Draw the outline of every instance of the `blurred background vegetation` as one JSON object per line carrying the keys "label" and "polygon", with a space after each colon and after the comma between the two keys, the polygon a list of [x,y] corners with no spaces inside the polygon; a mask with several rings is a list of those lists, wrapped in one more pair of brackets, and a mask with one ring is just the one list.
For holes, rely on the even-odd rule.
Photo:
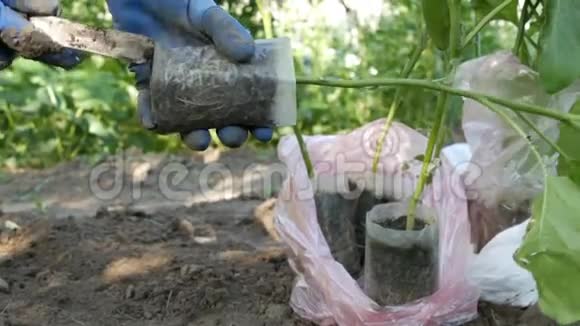
{"label": "blurred background vegetation", "polygon": [[[92,55],[82,65],[71,71],[67,71],[20,59],[10,68],[0,72],[0,167],[45,167],[81,156],[88,158],[96,158],[131,147],[139,148],[145,151],[166,152],[185,151],[177,136],[161,136],[142,130],[137,120],[135,110],[137,93],[133,84],[133,77],[122,63]],[[354,79],[369,77],[397,77],[418,39],[421,21],[419,1],[409,0],[388,1],[378,0],[359,1],[353,0],[280,0],[269,2],[276,34],[291,37],[295,50],[296,74]],[[351,90],[309,87],[299,89],[299,124],[304,134],[344,132],[385,116],[393,98],[394,90]],[[434,109],[435,95],[430,92],[413,89],[406,92],[398,119],[420,130],[429,129]],[[111,27],[111,19],[104,0],[61,0],[64,16],[82,22],[98,26]],[[256,0],[224,0],[219,2],[244,24],[256,38],[263,38],[260,13]],[[509,48],[513,43],[514,27],[504,22],[496,22],[485,29],[480,41],[482,54],[501,48]],[[423,55],[412,77],[440,79],[440,54],[431,46]],[[454,101],[449,109],[450,125],[457,124],[460,114],[458,101]],[[476,55],[475,48],[470,48],[463,55],[467,59]],[[475,17],[465,16],[469,28],[475,24]],[[281,129],[277,131],[276,139],[292,130]],[[275,146],[276,142],[266,145],[251,144],[247,146]]]}

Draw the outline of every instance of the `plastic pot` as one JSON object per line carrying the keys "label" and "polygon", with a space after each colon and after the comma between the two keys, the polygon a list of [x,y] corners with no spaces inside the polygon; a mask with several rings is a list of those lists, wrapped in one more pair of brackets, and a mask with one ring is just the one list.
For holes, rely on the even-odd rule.
{"label": "plastic pot", "polygon": [[375,206],[367,215],[366,229],[367,233],[366,238],[364,278],[364,284],[367,294],[381,305],[393,306],[409,303],[432,294],[436,285],[437,247],[438,232],[435,224],[429,224],[436,220],[431,211],[422,206],[417,206],[416,228],[411,231],[405,230],[408,202],[394,202]]}

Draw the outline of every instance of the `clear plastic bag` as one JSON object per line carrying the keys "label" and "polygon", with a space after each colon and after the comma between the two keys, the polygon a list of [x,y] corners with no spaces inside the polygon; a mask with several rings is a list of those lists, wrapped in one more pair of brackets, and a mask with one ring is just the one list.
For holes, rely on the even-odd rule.
{"label": "clear plastic bag", "polygon": [[[478,252],[495,236],[502,231],[529,218],[531,200],[543,190],[543,173],[539,163],[531,151],[527,140],[523,138],[497,114],[474,100],[464,99],[462,127],[465,137],[472,153],[470,168],[475,175],[468,187],[469,199],[468,203],[470,220],[472,227],[472,239]],[[459,66],[455,82],[456,87],[498,97],[545,107],[554,108],[563,112],[568,112],[577,97],[577,85],[553,96],[546,93],[540,82],[538,73],[521,63],[511,52],[503,51],[466,62]],[[498,106],[519,125],[540,153],[550,173],[556,173],[558,154],[542,139],[512,111]],[[555,141],[559,138],[559,121],[550,118],[524,113],[550,140]]]}
{"label": "clear plastic bag", "polygon": [[155,49],[150,86],[152,118],[158,132],[165,133],[186,132],[199,128],[218,128],[230,125],[263,126],[290,126],[296,124],[296,86],[291,44],[288,38],[257,40],[255,54],[250,62],[239,64],[232,62],[218,52],[213,45],[169,48],[157,47]]}
{"label": "clear plastic bag", "polygon": [[[463,128],[467,144],[463,145],[465,154],[464,159],[469,161],[469,171],[472,175],[468,188],[469,198],[468,203],[473,242],[479,252],[469,271],[469,278],[482,291],[482,299],[497,304],[521,307],[529,307],[537,302],[538,294],[535,282],[531,273],[517,265],[512,256],[522,243],[531,214],[530,201],[544,189],[543,173],[526,140],[518,134],[495,113],[484,106],[470,99],[465,99],[463,110]],[[557,94],[549,95],[544,91],[537,72],[522,64],[509,52],[503,51],[464,63],[458,68],[455,85],[463,89],[550,108],[567,113],[580,98],[580,82],[575,83]],[[558,154],[512,111],[506,109],[505,113],[518,124],[541,154],[549,173],[556,173]],[[531,114],[525,114],[552,142],[559,138],[559,122],[553,119]]]}
{"label": "clear plastic bag", "polygon": [[[478,291],[467,280],[465,274],[469,263],[473,257],[470,241],[464,186],[460,178],[456,177],[457,169],[452,163],[454,154],[444,149],[440,167],[423,199],[423,205],[435,211],[438,217],[439,245],[437,272],[437,289],[432,295],[406,305],[395,307],[382,307],[368,297],[343,266],[334,259],[317,220],[313,186],[308,176],[295,137],[284,137],[278,146],[279,157],[288,167],[288,176],[278,197],[276,208],[276,227],[282,239],[290,249],[290,264],[298,276],[291,298],[291,305],[296,313],[321,325],[359,326],[420,325],[453,325],[472,320],[477,314]],[[383,148],[383,154],[378,175],[374,175],[371,169],[375,147],[384,125],[384,120],[377,120],[346,135],[320,136],[306,137],[305,141],[318,174],[357,181],[358,185],[396,200],[408,198],[415,186],[421,165],[415,158],[425,150],[426,138],[412,129],[400,123],[395,123],[390,130]]]}

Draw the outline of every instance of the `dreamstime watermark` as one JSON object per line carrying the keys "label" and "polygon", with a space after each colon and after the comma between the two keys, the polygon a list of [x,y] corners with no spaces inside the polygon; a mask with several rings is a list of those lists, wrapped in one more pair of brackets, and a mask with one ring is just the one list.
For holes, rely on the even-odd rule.
{"label": "dreamstime watermark", "polygon": [[[105,201],[113,200],[128,192],[133,200],[143,199],[145,189],[161,194],[168,201],[186,202],[226,200],[237,198],[263,198],[277,195],[295,198],[281,198],[285,200],[310,200],[317,192],[329,192],[338,193],[346,199],[353,199],[359,196],[364,190],[368,190],[381,197],[397,199],[410,198],[414,193],[421,165],[420,161],[412,161],[407,169],[401,169],[394,166],[389,171],[376,174],[372,173],[368,158],[353,159],[342,153],[314,162],[316,176],[313,182],[309,182],[302,160],[297,162],[298,166],[289,167],[282,163],[258,164],[254,163],[233,168],[225,164],[218,162],[192,166],[180,161],[171,161],[154,166],[146,162],[133,162],[122,159],[100,163],[92,168],[89,175],[89,189],[96,198]],[[478,166],[469,162],[464,162],[451,169],[447,167],[436,170],[430,182],[431,197],[439,201],[444,194],[450,194],[463,200],[475,200],[478,194],[468,189],[483,175],[483,170]],[[278,192],[289,177],[293,180],[294,188],[292,192]]]}

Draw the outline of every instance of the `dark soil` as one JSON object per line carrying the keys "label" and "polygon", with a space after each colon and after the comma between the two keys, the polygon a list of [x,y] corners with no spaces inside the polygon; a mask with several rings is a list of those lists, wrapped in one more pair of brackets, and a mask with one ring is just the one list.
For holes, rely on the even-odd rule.
{"label": "dark soil", "polygon": [[[280,246],[269,242],[260,228],[254,224],[251,216],[244,220],[230,220],[226,219],[228,207],[235,207],[249,212],[259,202],[231,202],[195,208],[166,212],[152,216],[136,213],[102,213],[92,219],[78,220],[74,218],[48,221],[39,216],[11,216],[10,220],[22,226],[21,231],[3,233],[0,245],[4,251],[9,248],[19,251],[17,255],[4,262],[0,267],[0,274],[10,285],[10,293],[0,294],[1,317],[5,325],[245,325],[309,325],[298,320],[287,306],[294,276],[287,264],[284,252]],[[185,229],[175,226],[184,221],[193,227],[192,235]],[[251,241],[263,242],[257,248]],[[214,234],[215,243],[208,236]]]}
{"label": "dark soil", "polygon": [[[480,317],[475,321],[465,324],[468,326],[558,326],[558,324],[541,313],[540,309],[536,306],[525,309],[498,306],[493,304],[485,303],[480,303],[478,311],[479,310]],[[569,326],[579,326],[580,323],[575,323]]]}
{"label": "dark soil", "polygon": [[425,250],[418,247],[414,247],[410,249],[404,249],[387,247],[383,244],[370,240],[367,241],[366,255],[369,265],[365,267],[365,281],[368,294],[380,304],[392,306],[405,304],[432,294],[435,286],[435,266],[433,265],[431,252]]}
{"label": "dark soil", "polygon": [[[380,221],[382,222],[376,223],[384,228],[387,228],[395,230],[406,231],[407,216],[401,216],[396,219],[392,220],[391,219]],[[413,230],[414,231],[419,231],[425,228],[427,225],[425,222],[419,219],[415,219],[415,224]]]}
{"label": "dark soil", "polygon": [[[210,201],[187,206],[166,202],[152,210],[146,205],[108,205],[94,212],[83,189],[85,166],[76,162],[47,171],[13,174],[0,187],[0,197],[5,211],[0,216],[0,276],[9,287],[0,286],[0,325],[5,326],[83,326],[147,325],[190,326],[306,326],[311,324],[300,319],[288,306],[295,275],[288,266],[283,245],[275,240],[276,234],[272,227],[273,204],[271,200],[255,198]],[[34,187],[36,201],[52,199],[46,208],[36,209],[15,201],[25,197],[18,191],[43,180],[49,180],[45,187]],[[70,218],[59,218],[66,204],[87,205],[87,212],[69,208]],[[236,165],[260,162],[259,156],[235,155]],[[154,201],[153,188],[144,187],[144,199]],[[195,158],[186,158],[188,164],[200,167]],[[223,156],[218,161],[229,165],[229,157]],[[149,176],[154,179],[158,172],[153,171]]]}
{"label": "dark soil", "polygon": [[[433,255],[435,248],[423,248],[416,237],[409,237],[406,229],[406,215],[395,219],[382,218],[377,224],[386,229],[392,230],[394,236],[400,236],[405,246],[393,245],[386,243],[380,242],[373,238],[367,236],[366,247],[365,286],[369,295],[381,305],[394,306],[409,303],[433,293],[436,283],[436,263]],[[428,225],[423,221],[417,218],[415,230],[420,231]]]}
{"label": "dark soil", "polygon": [[359,248],[357,244],[354,216],[357,206],[358,198],[353,199],[345,198],[344,194],[318,191],[315,195],[316,210],[319,224],[334,257],[338,262],[342,264],[353,277],[358,277],[362,267]]}
{"label": "dark soil", "polygon": [[185,132],[201,128],[219,128],[231,125],[254,126],[273,126],[275,122],[271,111],[277,89],[277,80],[274,59],[270,53],[258,50],[251,64],[236,65],[218,53],[213,46],[205,46],[160,50],[156,52],[151,83],[152,101],[152,112],[157,131],[162,133]]}

